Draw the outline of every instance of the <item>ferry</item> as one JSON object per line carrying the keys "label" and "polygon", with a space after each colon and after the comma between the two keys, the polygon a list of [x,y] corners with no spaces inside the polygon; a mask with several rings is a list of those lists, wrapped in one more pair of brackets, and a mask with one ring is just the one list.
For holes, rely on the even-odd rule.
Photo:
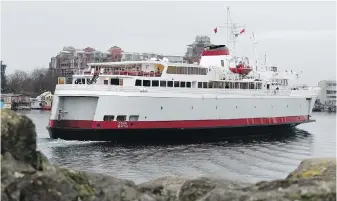
{"label": "ferry", "polygon": [[206,138],[216,135],[227,137],[260,133],[268,133],[282,129],[291,129],[300,124],[312,122],[311,115],[315,102],[320,91],[320,87],[296,87],[295,82],[299,75],[291,71],[280,71],[277,67],[266,65],[259,69],[250,64],[249,58],[230,55],[230,49],[225,45],[213,45],[204,48],[199,64],[171,63],[166,59],[153,59],[145,61],[132,61],[97,63],[88,63],[88,69],[80,70],[74,75],[72,84],[64,84],[64,80],[56,86],[53,98],[50,119],[47,127],[50,137],[54,139],[102,141],[128,141],[160,139],[173,139],[178,141],[183,139]]}

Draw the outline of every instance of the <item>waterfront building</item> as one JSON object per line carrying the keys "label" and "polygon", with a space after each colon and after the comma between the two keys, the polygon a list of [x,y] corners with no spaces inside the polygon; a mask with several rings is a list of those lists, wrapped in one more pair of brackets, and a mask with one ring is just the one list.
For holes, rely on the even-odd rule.
{"label": "waterfront building", "polygon": [[321,89],[321,91],[318,98],[320,102],[320,103],[328,105],[336,105],[336,81],[334,80],[323,80],[319,82],[318,85]]}

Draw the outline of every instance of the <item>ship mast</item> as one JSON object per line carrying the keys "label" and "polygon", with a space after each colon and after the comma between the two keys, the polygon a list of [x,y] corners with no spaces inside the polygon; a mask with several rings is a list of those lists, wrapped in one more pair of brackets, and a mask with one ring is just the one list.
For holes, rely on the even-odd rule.
{"label": "ship mast", "polygon": [[256,47],[258,42],[255,40],[255,36],[254,32],[252,33],[253,45],[255,56],[255,63],[256,67],[255,65],[255,70],[258,71],[259,63],[259,59],[257,51],[257,47]]}
{"label": "ship mast", "polygon": [[226,43],[228,46],[229,42],[229,5],[227,8],[227,43]]}
{"label": "ship mast", "polygon": [[[227,30],[227,44],[228,48],[230,48],[231,52],[235,53],[232,55],[235,55],[236,43],[236,38],[241,34],[236,30],[239,28],[244,28],[245,26],[238,23],[233,23],[231,19],[230,11],[230,7],[228,5],[227,10],[227,24],[226,22]],[[231,49],[230,47],[228,46],[231,46]]]}

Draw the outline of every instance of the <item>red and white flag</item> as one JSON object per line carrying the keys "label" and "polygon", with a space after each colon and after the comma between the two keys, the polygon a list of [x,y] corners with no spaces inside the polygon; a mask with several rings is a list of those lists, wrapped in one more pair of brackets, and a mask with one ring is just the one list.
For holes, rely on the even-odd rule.
{"label": "red and white flag", "polygon": [[241,34],[245,33],[245,28],[244,28],[238,33],[240,34],[235,34],[235,37],[237,37]]}

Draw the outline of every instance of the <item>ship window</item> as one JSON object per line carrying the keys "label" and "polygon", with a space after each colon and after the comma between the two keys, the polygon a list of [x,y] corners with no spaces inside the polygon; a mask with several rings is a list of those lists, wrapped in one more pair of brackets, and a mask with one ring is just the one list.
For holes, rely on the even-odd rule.
{"label": "ship window", "polygon": [[116,119],[118,121],[126,121],[126,115],[118,115]]}
{"label": "ship window", "polygon": [[181,88],[185,88],[185,82],[180,82],[180,86]]}
{"label": "ship window", "polygon": [[188,67],[188,72],[189,76],[191,74],[193,74],[192,71],[193,68],[192,67]]}
{"label": "ship window", "polygon": [[83,78],[84,79],[79,78],[77,80],[76,78],[75,84],[85,84],[85,79]]}
{"label": "ship window", "polygon": [[191,82],[186,82],[186,86],[187,88],[191,88]]}
{"label": "ship window", "polygon": [[225,85],[224,89],[225,87],[226,89],[230,88],[230,83],[226,82],[224,83]]}
{"label": "ship window", "polygon": [[181,74],[187,74],[188,69],[186,68],[188,67],[182,67],[181,66],[182,70]]}
{"label": "ship window", "polygon": [[135,86],[142,86],[142,80],[137,79],[135,83]]}
{"label": "ship window", "polygon": [[160,81],[160,87],[166,87],[166,81]]}
{"label": "ship window", "polygon": [[119,84],[119,79],[115,78],[111,79],[111,83],[110,81],[111,85],[119,85],[120,83]]}
{"label": "ship window", "polygon": [[221,60],[221,66],[224,67],[224,60]]}
{"label": "ship window", "polygon": [[129,121],[138,121],[139,117],[139,115],[130,115],[129,117]]}
{"label": "ship window", "polygon": [[203,82],[203,88],[207,88],[207,82]]}
{"label": "ship window", "polygon": [[247,83],[240,83],[240,89],[247,89]]}
{"label": "ship window", "polygon": [[143,80],[143,86],[151,86],[151,84],[150,80]]}
{"label": "ship window", "polygon": [[104,85],[108,85],[108,81],[110,80],[104,80]]}
{"label": "ship window", "polygon": [[174,81],[174,87],[179,87],[179,81]]}
{"label": "ship window", "polygon": [[173,81],[168,81],[167,84],[168,87],[173,87]]}
{"label": "ship window", "polygon": [[202,82],[198,82],[198,88],[202,88]]}
{"label": "ship window", "polygon": [[157,80],[152,80],[152,86],[154,87],[158,87],[159,85],[159,81]]}
{"label": "ship window", "polygon": [[113,121],[114,119],[114,115],[104,115],[104,116],[103,120],[106,121]]}
{"label": "ship window", "polygon": [[235,89],[239,89],[240,87],[239,88],[240,84],[241,83],[235,82],[234,85],[235,83],[234,87]]}
{"label": "ship window", "polygon": [[176,74],[177,70],[177,67],[173,66],[168,66],[167,70],[167,74]]}

